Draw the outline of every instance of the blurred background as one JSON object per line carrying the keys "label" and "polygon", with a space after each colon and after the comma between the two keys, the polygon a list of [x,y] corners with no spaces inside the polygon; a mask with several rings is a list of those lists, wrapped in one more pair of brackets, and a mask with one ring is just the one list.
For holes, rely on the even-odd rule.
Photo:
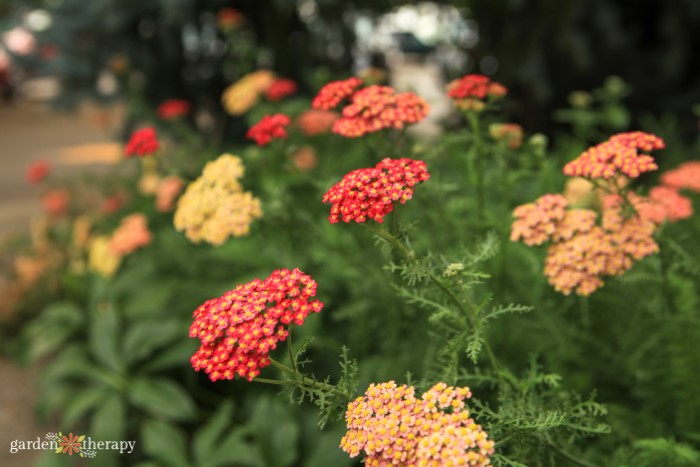
{"label": "blurred background", "polygon": [[[383,73],[394,87],[415,91],[430,101],[436,118],[450,118],[443,91],[446,83],[469,72],[491,76],[510,89],[506,112],[527,131],[555,135],[561,126],[571,121],[573,109],[586,107],[592,99],[611,99],[595,117],[611,129],[635,128],[641,119],[649,126],[672,125],[681,138],[695,139],[699,120],[692,116],[692,104],[700,101],[700,2],[696,0],[459,0],[435,2],[407,2],[384,0],[0,0],[0,235],[26,228],[31,215],[41,209],[34,192],[24,181],[25,167],[38,160],[50,160],[59,176],[89,169],[97,172],[121,158],[123,140],[165,100],[175,98],[188,100],[192,107],[185,123],[216,146],[243,140],[248,124],[244,118],[227,115],[219,102],[224,88],[246,74],[264,67],[298,83],[300,95],[309,98],[327,81],[360,73]],[[30,439],[40,433],[32,425],[32,395],[28,375],[5,363],[0,364],[0,430],[5,438]],[[0,459],[0,465],[11,465],[12,458]],[[598,88],[598,95],[580,91]]]}

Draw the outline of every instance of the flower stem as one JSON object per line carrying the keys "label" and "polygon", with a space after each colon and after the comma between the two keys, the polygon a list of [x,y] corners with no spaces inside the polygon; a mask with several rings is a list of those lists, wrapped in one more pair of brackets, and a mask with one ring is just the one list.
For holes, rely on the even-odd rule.
{"label": "flower stem", "polygon": [[483,220],[485,205],[484,182],[484,175],[483,158],[481,152],[483,144],[482,143],[481,133],[478,114],[470,111],[465,113],[473,135],[473,144],[471,154],[475,159],[475,163],[476,167],[475,171],[476,179],[475,177],[477,196],[477,219]]}

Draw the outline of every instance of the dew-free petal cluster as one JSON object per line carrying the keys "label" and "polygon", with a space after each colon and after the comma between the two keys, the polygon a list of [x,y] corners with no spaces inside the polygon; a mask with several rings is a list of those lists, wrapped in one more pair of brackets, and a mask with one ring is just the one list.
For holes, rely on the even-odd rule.
{"label": "dew-free petal cluster", "polygon": [[127,158],[135,156],[143,157],[154,154],[159,148],[160,144],[157,138],[156,130],[152,127],[148,127],[135,131],[131,136],[125,147],[125,155]]}
{"label": "dew-free petal cluster", "polygon": [[312,108],[319,110],[330,110],[336,107],[345,99],[349,97],[354,93],[356,88],[360,87],[363,83],[362,79],[355,77],[351,77],[345,80],[334,81],[327,84],[322,87],[312,102]]}
{"label": "dew-free petal cluster", "polygon": [[128,216],[122,219],[118,228],[114,231],[110,240],[109,248],[113,254],[120,256],[124,256],[129,254],[138,249],[150,244],[152,237],[151,233],[148,228],[148,220],[144,214],[136,213]]}
{"label": "dew-free petal cluster", "polygon": [[546,194],[539,198],[534,202],[519,206],[515,208],[513,215],[516,219],[512,225],[510,237],[510,241],[520,241],[530,246],[539,245],[551,239],[552,235],[556,232],[556,225],[559,221],[563,220],[566,214],[566,208],[568,204],[564,196],[557,194]]}
{"label": "dew-free petal cluster", "polygon": [[507,94],[507,88],[497,82],[493,81],[487,76],[476,74],[470,74],[464,76],[449,83],[447,87],[449,97],[453,99],[456,106],[463,110],[481,111],[485,106],[485,100],[490,98],[494,99],[502,97]]}
{"label": "dew-free petal cluster", "polygon": [[392,88],[387,86],[371,85],[356,92],[352,95],[350,104],[343,108],[341,118],[336,121],[333,126],[333,132],[346,137],[358,137],[386,129],[401,129],[407,125],[419,122],[426,118],[430,107],[425,100],[410,92],[398,93]]}
{"label": "dew-free petal cluster", "polygon": [[292,80],[284,78],[276,78],[267,88],[265,91],[265,96],[267,100],[274,102],[282,100],[286,97],[294,94],[297,90],[297,84]]}
{"label": "dew-free petal cluster", "polygon": [[26,174],[26,182],[33,184],[37,184],[41,182],[48,176],[51,171],[51,167],[50,163],[46,161],[41,160],[33,163],[27,167]]}
{"label": "dew-free petal cluster", "polygon": [[303,112],[297,117],[296,122],[297,125],[303,133],[309,136],[314,136],[320,134],[328,133],[337,119],[341,117],[336,112],[312,109]]}
{"label": "dew-free petal cluster", "polygon": [[240,158],[225,154],[206,165],[201,176],[189,185],[178,201],[174,219],[175,228],[179,231],[184,231],[188,239],[195,243],[205,241],[214,245],[221,245],[231,236],[243,236],[249,234],[251,222],[263,216],[260,200],[254,197],[251,192],[245,192],[238,180],[244,175],[244,167]]}
{"label": "dew-free petal cluster", "polygon": [[225,89],[222,95],[222,102],[225,109],[230,115],[239,116],[246,112],[257,103],[261,94],[275,81],[275,74],[267,70],[258,70],[243,77],[239,80]]}
{"label": "dew-free petal cluster", "polygon": [[472,395],[469,388],[448,386],[444,383],[438,383],[419,398],[415,397],[415,387],[403,385],[399,386],[392,382],[371,384],[366,393],[349,404],[345,416],[348,431],[341,441],[341,448],[353,458],[364,452],[364,465],[379,466],[428,466],[435,467],[453,465],[487,466],[494,451],[494,444],[480,426],[474,422],[464,401]]}
{"label": "dew-free petal cluster", "polygon": [[584,152],[576,159],[568,163],[564,168],[564,174],[570,176],[580,176],[590,178],[602,178],[609,179],[622,174],[634,179],[643,173],[658,169],[653,157],[645,153],[656,150],[666,147],[662,139],[652,134],[641,132],[631,132],[614,135],[608,140],[590,148]]}
{"label": "dew-free petal cluster", "polygon": [[182,180],[176,176],[169,176],[160,180],[160,181],[156,190],[156,209],[160,212],[170,212],[174,207],[175,200],[184,187]]}
{"label": "dew-free petal cluster", "polygon": [[279,114],[268,115],[264,116],[260,121],[251,127],[247,133],[246,137],[255,141],[258,146],[264,146],[268,144],[274,139],[286,139],[288,135],[287,136],[286,128],[290,122],[290,118],[286,115],[278,113]]}
{"label": "dew-free petal cluster", "polygon": [[207,301],[194,311],[192,324],[190,328],[190,337],[197,338],[201,341],[200,347],[191,358],[192,367],[198,371],[203,370],[213,382],[222,379],[233,379],[236,375],[249,381],[259,375],[260,369],[270,364],[269,352],[275,349],[278,342],[284,341],[288,334],[287,326],[291,324],[302,325],[309,313],[322,311],[323,303],[312,298],[316,295],[317,284],[312,278],[299,270],[278,269],[264,280],[257,279],[238,286],[219,297]]}
{"label": "dew-free petal cluster", "polygon": [[394,209],[393,202],[403,203],[412,198],[415,185],[429,179],[430,175],[427,170],[425,162],[406,158],[398,159],[385,158],[373,168],[364,168],[355,170],[345,175],[341,181],[329,189],[321,201],[332,204],[329,219],[332,224],[340,221],[361,223],[371,219],[381,223],[385,215]]}
{"label": "dew-free petal cluster", "polygon": [[70,194],[68,190],[63,188],[56,188],[48,191],[42,195],[41,200],[42,207],[46,213],[52,216],[59,216],[64,214],[68,211],[70,199]]}
{"label": "dew-free petal cluster", "polygon": [[189,114],[191,107],[190,103],[186,100],[180,99],[169,99],[160,104],[157,109],[158,117],[164,120],[173,120]]}
{"label": "dew-free petal cluster", "polygon": [[509,149],[517,149],[522,145],[523,137],[523,131],[522,126],[514,123],[502,123],[500,124],[493,124],[489,126],[489,134],[494,140],[504,142]]}
{"label": "dew-free petal cluster", "polygon": [[686,189],[700,194],[700,161],[690,161],[682,164],[676,168],[665,172],[661,175],[660,180],[662,184],[671,187],[678,189]]}

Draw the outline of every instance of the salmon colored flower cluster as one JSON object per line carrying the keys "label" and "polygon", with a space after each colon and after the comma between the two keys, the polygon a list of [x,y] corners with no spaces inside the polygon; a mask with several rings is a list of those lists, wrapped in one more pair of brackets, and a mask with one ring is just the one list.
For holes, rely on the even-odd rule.
{"label": "salmon colored flower cluster", "polygon": [[261,94],[275,81],[275,74],[267,70],[258,70],[243,77],[235,83],[226,88],[222,96],[222,102],[226,110],[230,115],[239,116],[246,112],[257,103]]}
{"label": "salmon colored flower cluster", "polygon": [[267,100],[274,102],[279,101],[297,92],[298,85],[292,80],[284,78],[277,78],[269,85],[265,91],[265,96]]}
{"label": "salmon colored flower cluster", "polygon": [[292,323],[302,325],[309,313],[322,311],[323,303],[312,298],[316,295],[317,284],[312,278],[299,270],[278,269],[264,280],[255,279],[245,284],[240,285],[221,296],[207,301],[195,310],[189,336],[201,340],[200,347],[191,358],[192,367],[197,371],[203,370],[213,382],[222,379],[233,379],[236,375],[249,381],[259,375],[260,369],[270,365],[269,352],[275,349],[278,342],[284,341],[288,335],[286,327]]}
{"label": "salmon colored flower cluster", "polygon": [[255,141],[258,146],[264,146],[268,144],[274,139],[286,139],[288,135],[286,129],[290,122],[290,118],[286,115],[278,113],[279,114],[268,115],[264,116],[260,121],[251,127],[247,133],[246,137]]}
{"label": "salmon colored flower cluster", "polygon": [[364,168],[355,170],[345,175],[341,181],[329,189],[321,201],[332,204],[329,219],[332,224],[340,221],[361,223],[371,219],[381,223],[385,215],[392,211],[394,201],[403,204],[408,200],[412,198],[415,185],[430,179],[425,162],[406,158],[398,159],[385,158],[373,168]]}
{"label": "salmon colored flower cluster", "polygon": [[490,457],[494,452],[494,442],[488,439],[488,435],[470,416],[464,400],[472,397],[468,387],[454,387],[441,383],[436,384],[419,398],[415,397],[415,387],[405,385],[397,386],[394,381],[378,384],[371,384],[366,393],[349,404],[345,416],[348,431],[341,441],[340,447],[353,458],[364,452],[364,464],[372,466],[418,466],[423,467],[458,466],[490,466]]}
{"label": "salmon colored flower cluster", "polygon": [[120,256],[125,256],[151,243],[152,235],[148,228],[148,221],[145,215],[138,213],[134,213],[122,219],[118,228],[113,233],[109,245],[110,251],[114,254]]}
{"label": "salmon colored flower cluster", "polygon": [[68,210],[70,198],[68,190],[61,188],[57,188],[48,191],[42,195],[41,200],[42,207],[46,213],[52,216],[59,216],[65,214]]}
{"label": "salmon colored flower cluster", "polygon": [[337,113],[329,111],[311,109],[303,112],[297,117],[296,122],[297,125],[305,135],[312,136],[320,134],[328,133],[331,129],[336,120],[340,117]]}
{"label": "salmon colored flower cluster", "polygon": [[131,157],[135,155],[141,157],[154,154],[160,146],[155,129],[152,127],[147,127],[136,131],[132,134],[125,148],[125,154],[127,158]]}
{"label": "salmon colored flower cluster", "polygon": [[510,237],[510,241],[521,241],[529,246],[539,245],[551,239],[557,229],[557,224],[565,218],[566,214],[566,208],[568,204],[564,196],[557,194],[547,194],[537,199],[535,202],[519,206],[515,208],[513,215],[516,219],[512,225]]}
{"label": "salmon colored flower cluster", "polygon": [[470,74],[464,76],[449,83],[447,87],[449,97],[453,99],[457,107],[463,110],[468,110],[479,111],[485,108],[485,99],[496,99],[507,95],[507,88],[497,82],[493,81],[487,76],[476,74]]}
{"label": "salmon colored flower cluster", "polygon": [[188,101],[180,99],[169,99],[159,105],[157,109],[158,117],[164,120],[173,120],[187,115],[191,111],[191,106]]}
{"label": "salmon colored flower cluster", "polygon": [[103,214],[108,215],[114,214],[122,209],[126,201],[125,194],[118,193],[107,197],[101,202],[100,210]]}
{"label": "salmon colored flower cluster", "polygon": [[509,149],[517,149],[522,145],[523,137],[523,130],[520,125],[512,123],[505,123],[503,124],[492,124],[489,128],[489,135],[495,140],[504,142]]}
{"label": "salmon colored flower cluster", "polygon": [[201,176],[189,185],[178,201],[174,219],[175,228],[179,231],[184,231],[188,239],[195,243],[205,241],[214,245],[221,245],[231,236],[243,236],[248,234],[252,221],[263,216],[260,201],[249,192],[244,192],[238,180],[244,175],[244,167],[240,158],[225,153],[214,161],[206,165]]}
{"label": "salmon colored flower cluster", "polygon": [[662,184],[677,189],[684,189],[699,193],[700,193],[700,161],[690,161],[682,164],[676,168],[665,172],[661,175],[660,180]]}
{"label": "salmon colored flower cluster", "polygon": [[176,176],[169,176],[160,180],[160,181],[156,190],[156,209],[160,212],[169,212],[173,210],[175,200],[184,187],[182,180]]}
{"label": "salmon colored flower cluster", "polygon": [[564,174],[570,176],[580,176],[590,178],[601,178],[610,179],[622,174],[634,179],[643,173],[655,170],[659,167],[651,156],[640,151],[649,152],[653,150],[663,149],[665,145],[662,139],[652,134],[641,132],[630,132],[614,135],[608,140],[590,148],[583,153],[576,159],[568,163],[564,168]]}
{"label": "salmon colored flower cluster", "polygon": [[632,267],[635,260],[639,260],[658,251],[658,245],[653,238],[656,224],[643,215],[624,215],[622,199],[616,195],[608,196],[604,204],[600,225],[596,224],[599,217],[598,212],[587,209],[568,209],[568,203],[562,195],[547,194],[530,204],[517,207],[514,212],[516,219],[512,226],[511,241],[521,241],[528,245],[539,245],[545,242],[550,242],[546,259],[544,273],[556,290],[567,295],[574,291],[580,295],[589,295],[604,284],[602,277],[620,275]]}
{"label": "salmon colored flower cluster", "polygon": [[322,87],[312,102],[312,108],[320,110],[330,110],[335,108],[344,100],[352,95],[359,86],[363,85],[363,81],[360,78],[352,77],[345,80],[335,81],[329,83]]}
{"label": "salmon colored flower cluster", "polygon": [[26,182],[33,184],[37,184],[41,182],[48,176],[51,171],[51,166],[49,162],[45,161],[37,161],[28,166],[26,173]]}
{"label": "salmon colored flower cluster", "polygon": [[398,93],[392,88],[387,86],[373,85],[357,90],[364,82],[355,76],[346,80],[331,82],[322,88],[312,102],[312,108],[322,110],[331,110],[348,98],[349,102],[342,110],[342,117],[333,123],[332,131],[346,137],[359,137],[371,133],[391,128],[398,129],[404,128],[408,124],[416,123],[426,118],[429,108],[427,102],[413,93]]}
{"label": "salmon colored flower cluster", "polygon": [[218,26],[222,29],[234,29],[238,27],[245,22],[245,16],[241,12],[234,8],[229,7],[223,8],[217,13],[217,22]]}
{"label": "salmon colored flower cluster", "polygon": [[[652,188],[649,192],[649,197],[640,196],[630,192],[627,197],[640,216],[653,222],[659,224],[666,222],[673,223],[691,217],[693,213],[692,201],[688,198],[680,194],[673,188],[661,185]],[[612,196],[607,200],[608,204],[615,201],[618,198]]]}

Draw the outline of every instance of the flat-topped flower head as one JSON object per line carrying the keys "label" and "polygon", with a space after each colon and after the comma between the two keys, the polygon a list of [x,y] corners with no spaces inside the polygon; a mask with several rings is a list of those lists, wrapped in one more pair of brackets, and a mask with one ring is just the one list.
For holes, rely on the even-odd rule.
{"label": "flat-topped flower head", "polygon": [[489,133],[492,138],[497,141],[504,142],[509,149],[517,149],[522,145],[523,137],[523,130],[520,125],[513,123],[504,123],[500,124],[493,124],[489,126]]}
{"label": "flat-topped flower head", "polygon": [[147,127],[136,131],[132,134],[125,148],[125,156],[128,158],[135,156],[142,157],[154,154],[159,148],[160,144],[157,138],[156,130],[152,127]]}
{"label": "flat-topped flower head", "polygon": [[342,117],[333,124],[333,132],[346,137],[357,137],[387,129],[403,129],[406,125],[419,122],[427,117],[429,107],[426,101],[412,93],[397,93],[392,87],[372,85],[355,92],[351,98],[351,103],[342,109]]}
{"label": "flat-topped flower head", "polygon": [[507,95],[507,88],[486,76],[477,74],[470,74],[464,76],[449,83],[447,87],[449,97],[453,99],[457,107],[463,110],[481,111],[485,106],[485,101],[489,99],[496,99]]}
{"label": "flat-topped flower head", "polygon": [[321,201],[332,204],[329,219],[332,224],[340,221],[361,223],[371,219],[381,223],[385,215],[392,211],[394,201],[403,204],[413,196],[414,186],[430,178],[425,162],[406,158],[398,159],[385,158],[373,168],[357,169],[345,175],[341,181],[329,189]]}
{"label": "flat-topped flower head", "polygon": [[415,397],[415,387],[403,385],[398,386],[392,381],[387,383],[371,384],[364,395],[349,404],[345,416],[348,431],[341,441],[340,447],[352,457],[365,453],[364,465],[379,466],[406,465],[423,466],[465,465],[480,466],[490,465],[490,457],[494,451],[494,443],[471,417],[464,401],[472,396],[469,388],[448,386],[444,383],[438,383],[419,398]]}
{"label": "flat-topped flower head", "polygon": [[51,170],[51,164],[47,161],[40,160],[33,163],[27,167],[26,174],[26,178],[27,182],[33,184],[37,184],[41,182],[50,174]]}
{"label": "flat-topped flower head", "polygon": [[255,141],[258,146],[264,146],[268,144],[274,139],[286,139],[288,135],[287,136],[286,128],[290,122],[290,118],[286,115],[277,113],[279,114],[268,115],[264,116],[260,121],[251,127],[247,133],[246,137]]}
{"label": "flat-topped flower head", "polygon": [[239,116],[246,112],[257,103],[261,95],[275,80],[275,74],[267,70],[259,70],[244,76],[239,80],[225,89],[222,95],[222,102],[225,109],[230,115]]}
{"label": "flat-topped flower head", "polygon": [[160,104],[157,109],[158,117],[164,120],[172,120],[188,115],[191,109],[191,104],[187,100],[177,99],[169,99]]}
{"label": "flat-topped flower head", "polygon": [[114,255],[121,256],[127,255],[140,248],[147,246],[151,242],[152,236],[148,228],[148,220],[144,214],[136,213],[128,216],[122,219],[119,226],[114,232],[110,240],[109,249]]}
{"label": "flat-topped flower head", "polygon": [[641,132],[631,132],[614,135],[607,141],[590,148],[565,166],[563,171],[565,175],[608,179],[623,175],[634,179],[643,173],[655,170],[658,168],[652,156],[639,151],[649,152],[653,150],[663,149],[665,145],[662,139],[652,134]]}
{"label": "flat-topped flower head", "polygon": [[363,80],[357,77],[352,77],[345,80],[334,81],[329,83],[322,87],[312,102],[312,108],[319,110],[330,110],[335,108],[344,100],[352,95],[356,91],[354,90],[363,84]]}
{"label": "flat-topped flower head", "polygon": [[324,304],[315,299],[317,284],[312,278],[299,270],[277,269],[265,280],[256,279],[238,286],[220,297],[208,300],[194,311],[192,324],[190,328],[190,337],[198,338],[202,344],[190,359],[195,371],[203,370],[211,380],[233,379],[236,375],[249,381],[259,375],[261,369],[270,364],[269,352],[275,349],[278,343],[285,340],[288,335],[287,326],[291,324],[302,325],[309,313],[320,312]]}
{"label": "flat-topped flower head", "polygon": [[339,114],[335,112],[320,110],[310,109],[303,112],[297,117],[296,122],[297,125],[303,133],[309,136],[313,136],[330,132],[336,120],[340,118]]}
{"label": "flat-topped flower head", "polygon": [[519,206],[513,211],[513,215],[516,219],[512,225],[510,237],[510,241],[521,241],[529,246],[538,245],[550,240],[557,230],[557,223],[563,220],[566,215],[566,208],[568,204],[564,196],[557,194],[546,194],[539,198],[534,202]]}
{"label": "flat-topped flower head", "polygon": [[676,168],[665,172],[661,175],[660,180],[662,184],[677,189],[686,189],[700,194],[700,161],[690,161],[682,164]]}
{"label": "flat-topped flower head", "polygon": [[269,85],[265,91],[265,96],[267,100],[274,102],[279,101],[297,92],[298,85],[292,80],[284,78],[277,78]]}
{"label": "flat-topped flower head", "polygon": [[188,239],[196,244],[205,241],[214,245],[221,245],[231,236],[243,236],[249,233],[251,223],[262,216],[261,202],[249,192],[244,192],[239,180],[244,175],[244,168],[240,158],[227,153],[206,165],[201,176],[189,185],[184,193],[178,200],[174,220],[176,230],[185,232]]}

